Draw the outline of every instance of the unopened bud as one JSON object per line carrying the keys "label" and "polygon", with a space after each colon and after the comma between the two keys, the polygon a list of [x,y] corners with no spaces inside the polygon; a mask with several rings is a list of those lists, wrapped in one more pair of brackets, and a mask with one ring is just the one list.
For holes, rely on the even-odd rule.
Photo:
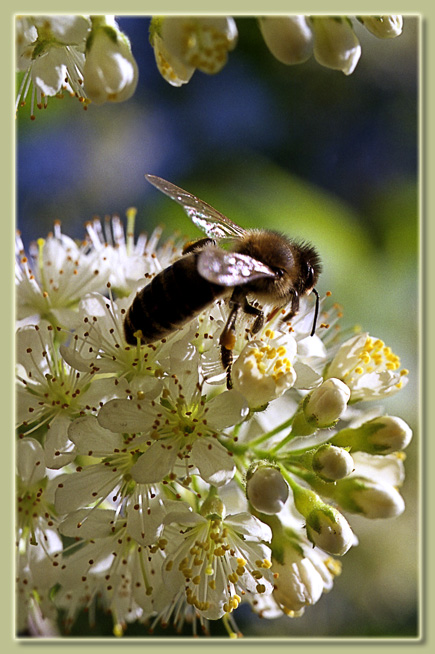
{"label": "unopened bud", "polygon": [[398,36],[402,33],[403,25],[403,19],[401,15],[388,15],[386,16],[358,16],[358,20],[373,34],[379,38],[393,38]]}
{"label": "unopened bud", "polygon": [[412,438],[412,431],[405,421],[398,417],[388,416],[380,416],[364,423],[359,427],[354,429],[350,428],[339,431],[330,441],[332,444],[344,447],[348,447],[350,451],[359,451],[366,452],[370,454],[385,455],[405,449],[409,444]]}
{"label": "unopened bud", "polygon": [[307,535],[310,541],[315,545],[326,552],[333,555],[343,555],[356,543],[356,539],[349,524],[342,514],[336,509],[328,505],[313,510],[308,516],[306,520],[306,525]]}
{"label": "unopened bud", "polygon": [[287,65],[295,64],[304,62],[312,55],[312,48],[313,38],[311,30],[308,25],[305,16],[300,15],[298,16],[267,16],[259,19],[259,25],[266,44],[271,52],[277,60]]}
{"label": "unopened bud", "polygon": [[342,514],[336,509],[330,505],[326,504],[314,491],[300,486],[293,480],[290,483],[293,493],[294,503],[297,510],[306,520],[306,529],[308,539],[315,545],[326,552],[335,555],[342,555],[346,553],[352,545],[356,544],[356,539],[349,524]]}
{"label": "unopened bud", "polygon": [[342,509],[348,511],[355,513],[360,514],[369,519],[390,518],[400,515],[404,510],[405,506],[403,498],[397,490],[390,484],[374,481],[367,478],[357,477],[354,477],[337,482],[334,497]]}
{"label": "unopened bud", "polygon": [[325,481],[335,481],[343,478],[349,475],[354,470],[354,463],[352,457],[344,448],[335,446],[328,443],[321,446],[316,452],[313,457],[312,464],[313,470],[319,477]]}
{"label": "unopened bud", "polygon": [[350,398],[350,390],[346,384],[340,380],[335,378],[331,378],[326,380],[318,387],[313,390],[304,404],[304,413],[307,420],[315,424],[317,428],[328,428],[334,425],[347,407],[347,403]]}
{"label": "unopened bud", "polygon": [[248,472],[248,476],[246,488],[247,497],[255,509],[266,514],[274,514],[280,512],[288,498],[289,490],[288,486],[281,473],[277,468],[266,465],[260,465],[251,472]]}
{"label": "unopened bud", "polygon": [[361,47],[358,39],[348,18],[339,16],[317,16],[311,18],[314,32],[314,55],[316,59],[320,64],[333,69],[341,70],[344,74],[349,75],[353,72],[357,64],[361,54]]}

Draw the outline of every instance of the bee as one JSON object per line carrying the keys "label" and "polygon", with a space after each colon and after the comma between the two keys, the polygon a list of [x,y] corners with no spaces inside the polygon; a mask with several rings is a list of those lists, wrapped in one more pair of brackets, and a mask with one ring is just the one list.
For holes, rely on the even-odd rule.
{"label": "bee", "polygon": [[[264,323],[264,314],[257,304],[272,304],[276,311],[289,307],[282,320],[289,321],[297,314],[301,297],[312,292],[317,295],[311,336],[315,333],[319,307],[319,295],[315,288],[321,269],[320,258],[315,248],[309,243],[294,241],[282,234],[268,229],[244,229],[199,198],[163,179],[152,175],[145,175],[146,180],[181,205],[191,220],[207,236],[185,246],[179,259],[155,276],[152,281],[137,293],[125,316],[124,327],[126,341],[133,346],[139,341],[148,344],[160,340],[185,325],[220,297],[228,300],[229,314],[220,338],[221,358],[227,381],[227,387],[231,389],[232,352],[235,344],[237,318],[240,311],[253,317],[252,334],[258,333]],[[257,300],[254,305],[247,297]]]}

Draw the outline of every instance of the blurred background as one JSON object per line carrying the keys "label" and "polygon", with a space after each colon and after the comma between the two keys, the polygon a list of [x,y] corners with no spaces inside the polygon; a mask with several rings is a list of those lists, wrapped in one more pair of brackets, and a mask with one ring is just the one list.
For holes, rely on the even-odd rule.
{"label": "blurred background", "polygon": [[[411,375],[403,392],[383,403],[387,412],[404,418],[414,430],[414,439],[407,451],[407,477],[402,491],[408,508],[400,518],[380,522],[349,518],[361,542],[343,558],[343,573],[336,581],[333,591],[298,619],[259,620],[248,610],[237,610],[236,621],[246,636],[355,637],[411,637],[419,634],[419,520],[418,487],[420,396],[418,359],[419,337],[419,212],[418,147],[419,17],[405,16],[403,34],[394,40],[378,40],[358,24],[354,25],[362,46],[362,56],[352,76],[327,69],[312,60],[291,68],[280,63],[268,52],[254,17],[236,18],[240,39],[225,68],[215,77],[196,71],[190,83],[179,89],[169,86],[158,73],[148,35],[149,18],[118,16],[119,25],[130,39],[139,70],[139,86],[131,101],[117,105],[90,106],[85,113],[76,100],[49,98],[49,106],[30,121],[28,106],[17,112],[17,225],[26,244],[52,230],[53,220],[61,220],[64,233],[80,239],[85,235],[84,223],[96,215],[121,214],[131,205],[138,208],[137,230],[150,232],[156,225],[164,225],[166,235],[176,229],[190,237],[199,236],[181,209],[144,180],[144,173],[157,174],[194,193],[245,227],[270,227],[313,242],[321,254],[324,270],[317,287],[322,296],[327,290],[343,307],[343,328],[359,325],[391,346]],[[143,631],[131,626],[125,636],[143,635]]]}

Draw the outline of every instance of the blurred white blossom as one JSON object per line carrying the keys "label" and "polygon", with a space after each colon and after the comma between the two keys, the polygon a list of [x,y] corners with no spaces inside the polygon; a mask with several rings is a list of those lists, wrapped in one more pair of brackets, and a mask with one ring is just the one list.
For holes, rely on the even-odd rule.
{"label": "blurred white blossom", "polygon": [[[113,15],[73,15],[43,16],[21,15],[16,18],[16,71],[23,73],[16,101],[16,109],[25,104],[30,92],[31,98],[30,116],[35,119],[35,106],[40,109],[47,106],[47,97],[62,97],[65,91],[78,98],[86,109],[90,102],[98,105],[108,102],[124,102],[134,94],[138,83],[139,71],[129,39],[120,29]],[[354,71],[361,55],[361,46],[352,21],[358,22],[377,38],[390,39],[402,34],[403,20],[401,15],[363,16],[350,17],[346,16],[274,15],[258,17],[259,30],[267,47],[277,60],[287,65],[301,64],[313,56],[323,66],[341,71],[348,76]],[[196,70],[213,75],[221,71],[228,61],[228,54],[236,47],[238,39],[237,20],[229,16],[152,16],[149,28],[149,42],[153,49],[157,67],[163,78],[173,86],[179,87],[189,82]]]}

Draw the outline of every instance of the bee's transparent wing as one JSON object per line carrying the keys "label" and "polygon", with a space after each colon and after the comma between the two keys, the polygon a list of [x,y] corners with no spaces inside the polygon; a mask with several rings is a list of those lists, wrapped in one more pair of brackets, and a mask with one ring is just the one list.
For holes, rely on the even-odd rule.
{"label": "bee's transparent wing", "polygon": [[157,176],[146,174],[145,178],[159,190],[181,205],[193,223],[209,237],[215,239],[242,237],[247,232],[208,204],[195,196],[171,183]]}
{"label": "bee's transparent wing", "polygon": [[273,270],[261,262],[249,256],[237,253],[227,252],[217,247],[208,247],[201,251],[198,256],[197,269],[200,275],[207,280],[215,284],[228,287],[246,284],[256,279],[275,276]]}

